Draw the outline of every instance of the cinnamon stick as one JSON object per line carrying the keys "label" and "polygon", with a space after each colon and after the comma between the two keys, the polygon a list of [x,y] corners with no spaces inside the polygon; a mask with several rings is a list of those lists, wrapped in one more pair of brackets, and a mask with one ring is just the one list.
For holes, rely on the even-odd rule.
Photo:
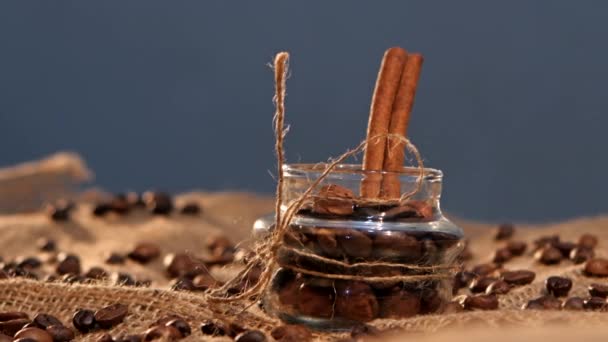
{"label": "cinnamon stick", "polygon": [[[389,49],[385,52],[377,79],[371,105],[368,125],[367,138],[367,145],[364,156],[363,163],[363,171],[381,171],[383,167],[385,155],[386,141],[385,135],[388,133],[393,106],[399,85],[402,73],[407,57],[406,51],[398,47],[394,47]],[[361,196],[365,198],[379,198],[382,184],[382,173],[375,174],[371,173],[364,176],[361,186]]]}
{"label": "cinnamon stick", "polygon": [[[415,95],[423,61],[422,55],[418,54],[410,54],[407,58],[401,77],[399,88],[393,104],[389,129],[389,134],[399,135],[406,138],[410,117],[411,111],[413,107]],[[405,155],[405,142],[395,139],[388,139],[383,166],[383,171],[400,172],[403,166]],[[398,174],[385,174],[382,180],[382,198],[399,198],[401,194],[399,178]]]}

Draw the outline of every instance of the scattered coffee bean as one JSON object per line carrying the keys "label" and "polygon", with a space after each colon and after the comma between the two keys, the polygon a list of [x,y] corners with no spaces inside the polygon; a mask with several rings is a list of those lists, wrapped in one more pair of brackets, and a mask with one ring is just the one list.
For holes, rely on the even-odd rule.
{"label": "scattered coffee bean", "polygon": [[234,340],[236,342],[266,342],[267,340],[266,336],[261,331],[255,330],[248,330],[237,335]]}
{"label": "scattered coffee bean", "polygon": [[84,275],[85,277],[90,279],[101,280],[106,279],[108,278],[108,274],[103,268],[99,267],[91,267]]}
{"label": "scattered coffee bean", "polygon": [[601,258],[592,258],[594,259],[589,259],[586,263],[584,268],[584,272],[589,276],[604,277],[608,276],[608,260]]}
{"label": "scattered coffee bean", "polygon": [[142,337],[143,341],[152,341],[157,340],[170,341],[174,341],[183,338],[182,334],[175,328],[170,326],[156,326],[151,328],[150,328],[144,332]]}
{"label": "scattered coffee bean", "polygon": [[545,286],[548,293],[556,297],[563,297],[567,296],[569,292],[572,287],[572,281],[568,278],[556,276],[552,276],[547,278],[545,282]]}
{"label": "scattered coffee bean", "polygon": [[206,273],[206,268],[204,264],[188,253],[178,253],[174,254],[169,254],[165,257],[163,262],[166,268],[167,273],[170,278],[174,278],[186,275],[187,274],[193,274],[199,271]]}
{"label": "scattered coffee bean", "polygon": [[56,268],[56,272],[60,275],[71,274],[76,275],[80,274],[81,270],[80,259],[78,256],[71,254],[61,254],[59,257],[59,262]]}
{"label": "scattered coffee bean", "polygon": [[495,236],[495,240],[505,240],[510,238],[514,235],[515,229],[514,225],[509,223],[507,223],[499,225]]}
{"label": "scattered coffee bean", "polygon": [[110,210],[115,213],[119,215],[124,215],[128,213],[130,211],[131,207],[127,200],[127,198],[125,194],[115,194],[113,198],[109,201]]}
{"label": "scattered coffee bean", "polygon": [[73,203],[65,201],[60,201],[54,204],[46,206],[46,211],[49,216],[53,221],[60,222],[67,221],[70,217],[70,213],[74,207]]}
{"label": "scattered coffee bean", "polygon": [[194,284],[192,279],[185,277],[180,277],[175,279],[171,286],[171,290],[178,291],[195,291],[198,289],[197,288]]}
{"label": "scattered coffee bean", "polygon": [[563,304],[561,308],[565,310],[580,311],[584,309],[584,301],[582,298],[578,297],[570,297],[572,298],[568,298]]}
{"label": "scattered coffee bean", "polygon": [[161,250],[160,252],[160,247],[156,244],[148,242],[141,242],[136,245],[132,251],[127,254],[128,258],[143,264],[147,263],[151,261],[160,256]]}
{"label": "scattered coffee bean", "polygon": [[487,294],[479,294],[477,295],[469,296],[465,296],[465,297],[462,303],[464,309],[469,310],[473,310],[477,309],[482,310],[493,310],[498,309],[499,304],[497,296],[493,294],[485,295]]}
{"label": "scattered coffee bean", "polygon": [[603,311],[607,309],[607,307],[606,298],[598,297],[591,297],[591,298],[584,300],[583,307],[588,310],[601,310]]}
{"label": "scattered coffee bean", "polygon": [[535,273],[531,271],[525,270],[518,270],[514,271],[506,271],[501,274],[501,278],[506,282],[511,285],[526,285],[531,283],[535,278]]}
{"label": "scattered coffee bean", "polygon": [[97,203],[93,209],[93,210],[92,214],[95,216],[100,217],[104,216],[112,212],[112,205],[108,202],[103,202],[101,203]]}
{"label": "scattered coffee bean", "polygon": [[309,329],[302,325],[288,324],[289,325],[284,325],[274,328],[271,332],[271,336],[278,342],[293,342],[300,341],[304,342],[312,340],[312,334]]}
{"label": "scattered coffee bean", "polygon": [[85,309],[80,309],[75,312],[72,321],[73,326],[79,331],[83,333],[87,333],[95,328],[95,314],[93,311]]}
{"label": "scattered coffee bean", "polygon": [[105,263],[113,265],[120,264],[124,264],[124,263],[126,259],[123,255],[113,252],[109,254],[105,261]]}
{"label": "scattered coffee bean", "polygon": [[42,313],[38,314],[34,317],[33,322],[36,326],[42,329],[46,329],[50,326],[55,325],[63,325],[63,324],[59,319],[54,316],[47,314]]}
{"label": "scattered coffee bean", "polygon": [[455,274],[453,289],[456,293],[459,289],[463,288],[468,287],[472,281],[476,278],[476,274],[472,272],[465,271],[461,271]]}
{"label": "scattered coffee bean", "polygon": [[500,263],[504,263],[508,261],[512,258],[512,255],[510,251],[506,248],[501,248],[497,250],[496,250],[493,257],[492,262],[500,264]]}
{"label": "scattered coffee bean", "polygon": [[534,256],[536,260],[543,264],[548,265],[559,264],[562,258],[562,254],[560,250],[555,247],[551,246],[546,246],[541,248],[536,252]]}
{"label": "scattered coffee bean", "polygon": [[[192,281],[193,286],[199,291],[206,291],[207,289],[216,287],[219,283],[209,274],[198,274]],[[247,285],[243,285],[243,289],[244,288],[248,286],[248,283]]]}
{"label": "scattered coffee bean", "polygon": [[145,192],[142,196],[147,208],[152,214],[161,215],[167,215],[171,213],[174,207],[172,197],[166,193],[160,192]]}
{"label": "scattered coffee bean", "polygon": [[553,246],[558,249],[562,253],[562,257],[565,258],[569,258],[571,251],[577,247],[576,243],[564,241],[560,241]]}
{"label": "scattered coffee bean", "polygon": [[473,293],[479,293],[486,292],[488,286],[495,281],[498,280],[496,277],[490,277],[486,276],[484,277],[480,277],[475,279],[471,282],[469,286],[469,290]]}
{"label": "scattered coffee bean", "polygon": [[188,202],[181,207],[180,212],[181,214],[186,215],[197,215],[201,213],[201,209],[197,202]]}
{"label": "scattered coffee bean", "polygon": [[608,285],[602,284],[592,283],[588,288],[589,293],[592,297],[596,297],[607,298],[608,296]]}
{"label": "scattered coffee bean", "polygon": [[122,322],[126,316],[128,312],[128,307],[122,304],[116,303],[103,308],[95,312],[94,316],[95,320],[101,328],[109,328]]}
{"label": "scattered coffee bean", "polygon": [[539,238],[534,241],[534,249],[537,250],[546,247],[552,247],[560,241],[560,240],[559,236],[555,235],[552,235],[548,236],[543,236]]}
{"label": "scattered coffee bean", "polygon": [[46,331],[42,329],[33,327],[31,328],[26,328],[19,331],[14,335],[14,339],[24,339],[26,338],[31,339],[37,342],[53,342],[52,336]]}
{"label": "scattered coffee bean", "polygon": [[18,319],[28,319],[29,317],[27,313],[23,312],[0,312],[0,322],[9,321],[9,320]]}
{"label": "scattered coffee bean", "polygon": [[39,250],[45,252],[51,252],[56,251],[57,248],[55,240],[52,239],[42,238],[37,241],[37,245]]}
{"label": "scattered coffee bean", "polygon": [[29,270],[31,270],[39,268],[42,264],[42,262],[36,257],[27,257],[18,261],[17,267],[23,268]]}
{"label": "scattered coffee bean", "polygon": [[589,234],[584,234],[580,236],[578,243],[579,247],[589,249],[593,249],[597,246],[598,242],[598,240],[597,236]]}
{"label": "scattered coffee bean", "polygon": [[228,324],[227,334],[231,337],[234,338],[239,334],[244,332],[248,330],[243,326],[237,323],[233,322],[232,322]]}
{"label": "scattered coffee bean", "polygon": [[525,242],[521,241],[516,241],[512,240],[507,243],[506,248],[513,256],[519,256],[523,255],[527,248],[527,244]]}
{"label": "scattered coffee bean", "polygon": [[191,332],[191,328],[190,326],[185,320],[180,318],[176,318],[166,323],[165,326],[172,327],[179,331],[182,337],[190,336]]}
{"label": "scattered coffee bean", "polygon": [[29,319],[25,318],[14,318],[16,319],[5,320],[1,322],[0,323],[0,332],[10,336],[14,336],[16,332],[20,330],[27,324],[31,322]]}
{"label": "scattered coffee bean", "polygon": [[492,282],[486,289],[486,294],[491,294],[500,295],[508,293],[511,289],[511,285],[505,281],[503,280],[499,280]]}
{"label": "scattered coffee bean", "polygon": [[561,309],[562,304],[560,300],[552,296],[542,296],[531,300],[526,303],[523,308],[530,310],[557,310]]}
{"label": "scattered coffee bean", "polygon": [[206,320],[200,325],[200,329],[203,334],[206,335],[219,336],[223,336],[227,334],[227,329],[224,324],[210,320]]}
{"label": "scattered coffee bean", "polygon": [[72,341],[75,337],[75,336],[74,332],[70,329],[62,325],[53,325],[46,328],[46,331],[52,336],[53,342],[63,342]]}
{"label": "scattered coffee bean", "polygon": [[111,278],[114,284],[118,286],[135,286],[136,282],[132,275],[129,274],[124,272],[116,272],[112,274]]}
{"label": "scattered coffee bean", "polygon": [[484,264],[480,264],[473,267],[471,271],[479,276],[485,276],[490,274],[499,269],[500,269],[501,266],[497,264],[493,263],[488,263]]}
{"label": "scattered coffee bean", "polygon": [[586,248],[580,247],[576,247],[578,248],[573,249],[570,254],[570,259],[573,263],[578,264],[582,263],[587,261],[595,256],[593,249]]}

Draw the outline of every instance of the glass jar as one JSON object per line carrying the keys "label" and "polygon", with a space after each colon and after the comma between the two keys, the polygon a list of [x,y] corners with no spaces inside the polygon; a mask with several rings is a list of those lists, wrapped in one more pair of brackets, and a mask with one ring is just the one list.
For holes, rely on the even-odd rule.
{"label": "glass jar", "polygon": [[[403,168],[401,172],[378,172],[362,171],[360,165],[341,164],[330,172],[296,214],[287,230],[277,257],[278,268],[264,297],[264,308],[288,322],[304,324],[320,329],[344,329],[378,318],[400,318],[437,312],[451,299],[452,292],[453,266],[464,245],[463,231],[442,215],[439,202],[442,184],[442,171],[426,168],[422,178],[418,168]],[[326,166],[321,164],[284,165],[284,179],[282,211],[303,194],[321,174]],[[402,194],[411,194],[406,201],[364,201],[357,196],[363,180],[381,182],[381,179],[390,179],[394,185],[396,180]],[[272,226],[270,219],[259,220],[254,228],[258,235]]]}

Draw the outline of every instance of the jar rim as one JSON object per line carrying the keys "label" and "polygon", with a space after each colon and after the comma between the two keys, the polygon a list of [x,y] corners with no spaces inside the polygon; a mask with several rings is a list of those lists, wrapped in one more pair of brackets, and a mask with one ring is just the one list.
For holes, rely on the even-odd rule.
{"label": "jar rim", "polygon": [[[416,167],[403,166],[399,171],[388,171],[382,170],[378,171],[370,170],[363,170],[362,164],[339,164],[329,173],[328,178],[337,178],[341,179],[350,178],[360,178],[364,175],[395,175],[401,179],[408,178],[418,179],[420,173],[420,169]],[[319,177],[328,165],[327,163],[295,163],[293,164],[284,164],[282,168],[287,177]],[[428,168],[425,167],[423,181],[441,181],[443,177],[443,173],[440,169]]]}

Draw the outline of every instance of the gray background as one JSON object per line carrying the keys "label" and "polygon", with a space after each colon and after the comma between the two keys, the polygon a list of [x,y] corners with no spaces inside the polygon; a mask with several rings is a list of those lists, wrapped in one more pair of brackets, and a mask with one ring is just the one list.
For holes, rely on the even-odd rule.
{"label": "gray background", "polygon": [[288,50],[292,55],[292,75],[288,82],[287,121],[293,126],[286,145],[288,160],[316,162],[341,153],[364,138],[371,95],[380,59],[385,48],[396,45],[424,53],[426,58],[411,125],[411,136],[423,153],[427,164],[446,171],[443,206],[456,215],[480,219],[528,221],[545,221],[608,212],[606,176],[608,165],[604,150],[607,142],[608,1],[153,1],[3,1],[0,5],[0,166],[37,158],[64,148],[81,153],[96,172],[98,184],[112,190],[160,188],[176,192],[196,188],[212,190],[232,189],[273,192],[274,182],[268,171],[274,168],[272,118],[272,72],[266,65],[277,51]]}

